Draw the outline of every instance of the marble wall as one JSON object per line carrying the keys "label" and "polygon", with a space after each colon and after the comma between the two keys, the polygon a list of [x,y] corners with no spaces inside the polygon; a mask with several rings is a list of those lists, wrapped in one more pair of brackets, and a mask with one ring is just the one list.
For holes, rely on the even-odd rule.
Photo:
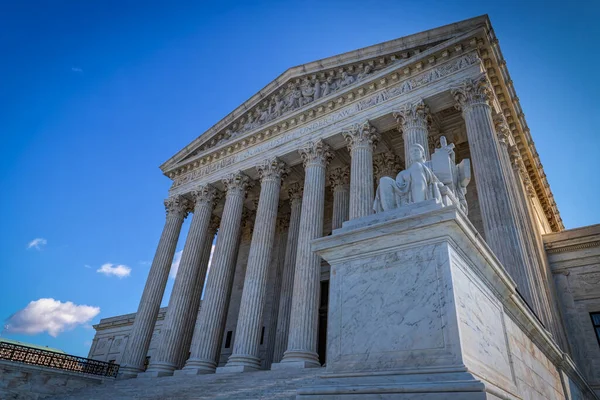
{"label": "marble wall", "polygon": [[551,234],[544,235],[544,242],[550,263],[570,346],[570,353],[596,392],[600,395],[600,341],[595,332],[590,313],[600,313],[600,224]]}

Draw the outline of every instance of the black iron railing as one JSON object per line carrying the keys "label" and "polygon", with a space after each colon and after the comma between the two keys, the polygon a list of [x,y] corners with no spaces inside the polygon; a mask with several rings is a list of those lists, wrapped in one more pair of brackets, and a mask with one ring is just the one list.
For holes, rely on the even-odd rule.
{"label": "black iron railing", "polygon": [[71,355],[4,342],[0,342],[0,360],[5,360],[19,362],[37,366],[41,366],[79,373],[111,377],[116,377],[119,369],[119,365]]}

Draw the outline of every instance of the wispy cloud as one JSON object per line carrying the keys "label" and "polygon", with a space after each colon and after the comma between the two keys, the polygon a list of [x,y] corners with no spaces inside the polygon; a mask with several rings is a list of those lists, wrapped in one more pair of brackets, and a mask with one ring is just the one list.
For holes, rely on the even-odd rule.
{"label": "wispy cloud", "polygon": [[89,265],[85,264],[84,267],[88,269],[89,269],[93,268]]}
{"label": "wispy cloud", "polygon": [[28,243],[27,248],[28,249],[33,249],[40,250],[47,244],[47,240],[43,238],[36,238],[34,239]]}
{"label": "wispy cloud", "polygon": [[83,70],[81,68],[77,67],[71,67],[71,71],[75,72],[76,73],[83,73]]}
{"label": "wispy cloud", "polygon": [[147,266],[151,265],[151,262],[149,261],[139,261],[139,264],[143,266]]}
{"label": "wispy cloud", "polygon": [[7,319],[5,325],[4,330],[9,333],[17,333],[33,335],[45,332],[54,337],[58,336],[62,332],[73,329],[77,326],[88,322],[100,313],[100,308],[86,305],[77,305],[69,301],[63,302],[50,298],[42,298],[38,300],[32,301],[24,308],[18,311]]}
{"label": "wispy cloud", "polygon": [[170,278],[175,279],[179,268],[180,263],[183,250],[180,250],[175,253],[173,261],[171,267],[169,275]]}
{"label": "wispy cloud", "polygon": [[125,265],[119,264],[121,265],[116,265],[109,263],[104,263],[96,272],[103,274],[107,276],[116,276],[122,278],[129,276],[131,272],[131,268]]}

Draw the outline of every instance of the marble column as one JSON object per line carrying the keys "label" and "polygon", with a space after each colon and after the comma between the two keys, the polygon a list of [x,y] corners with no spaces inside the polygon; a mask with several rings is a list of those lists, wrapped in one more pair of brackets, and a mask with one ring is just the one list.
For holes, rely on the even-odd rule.
{"label": "marble column", "polygon": [[347,167],[337,167],[333,169],[329,175],[330,186],[333,193],[333,200],[332,231],[341,228],[343,223],[349,219],[350,189],[350,169]]}
{"label": "marble column", "polygon": [[301,184],[296,182],[289,185],[288,192],[291,212],[286,246],[279,305],[273,360],[273,362],[280,362],[287,347],[287,343],[289,331],[289,325],[292,301],[292,295],[294,284],[294,275],[296,262],[298,237],[302,204],[303,188]]}
{"label": "marble column", "polygon": [[[185,325],[185,331],[179,353],[177,365],[180,370],[185,364],[190,354],[191,343],[196,322],[199,312],[200,304],[210,260],[215,236],[217,232],[220,222],[220,217],[213,215],[208,228],[207,240],[204,241],[201,257],[198,266],[198,272],[196,282],[194,286],[194,290]],[[217,200],[214,201],[216,205]]]}
{"label": "marble column", "polygon": [[264,306],[266,298],[266,288],[274,241],[281,183],[282,178],[287,174],[287,166],[277,159],[273,158],[264,161],[256,167],[260,178],[261,187],[255,223],[256,228],[253,232],[236,332],[233,351],[225,367],[218,368],[216,372],[243,372],[257,370],[261,368],[261,360],[259,354],[259,349]]}
{"label": "marble column", "polygon": [[153,260],[136,315],[130,335],[131,339],[127,343],[119,373],[119,378],[132,378],[144,370],[144,364],[154,329],[176,247],[182,224],[189,211],[190,205],[188,201],[178,196],[170,198],[165,201],[166,214],[166,220],[160,240]]}
{"label": "marble column", "polygon": [[273,369],[290,367],[303,368],[320,366],[317,349],[319,296],[320,288],[321,258],[311,250],[310,241],[322,236],[323,226],[326,167],[332,156],[329,146],[319,139],[315,142],[309,142],[299,150],[305,169],[305,181],[300,222],[299,227],[294,284],[287,349],[281,362],[272,366]]}
{"label": "marble column", "polygon": [[191,374],[200,374],[213,373],[217,366],[227,308],[226,308],[231,291],[232,279],[235,267],[237,246],[240,234],[242,210],[249,179],[242,172],[228,175],[223,181],[226,189],[226,197],[210,272],[208,277],[206,289],[199,316],[198,326],[195,330],[192,342],[196,344],[191,350],[191,356],[181,372]]}
{"label": "marble column", "polygon": [[363,123],[354,125],[351,129],[341,132],[346,140],[351,157],[350,190],[349,220],[371,215],[373,212],[374,189],[373,184],[373,150],[377,143],[379,136],[375,128],[369,124],[369,120]]}
{"label": "marble column", "polygon": [[194,202],[193,216],[180,262],[179,267],[160,334],[159,342],[155,353],[146,372],[138,377],[153,377],[171,375],[177,367],[179,352],[184,334],[188,315],[190,307],[193,302],[192,298],[199,270],[199,265],[204,247],[205,241],[208,241],[208,228],[212,213],[216,191],[211,185],[201,185],[190,192]]}
{"label": "marble column", "polygon": [[281,296],[281,291],[287,239],[290,220],[290,212],[282,214],[280,205],[280,211],[278,215],[276,234],[276,248],[274,248],[272,259],[273,277],[272,284],[273,290],[270,303],[269,322],[265,333],[266,337],[264,368],[269,370],[273,360],[275,345],[277,325],[279,307]]}
{"label": "marble column", "polygon": [[428,141],[428,129],[430,121],[429,109],[422,100],[416,103],[408,103],[398,110],[393,114],[399,124],[399,128],[402,132],[404,141],[404,156],[405,168],[409,168],[411,164],[410,157],[410,147],[414,144],[418,144],[423,147],[426,160],[430,160],[430,153]]}
{"label": "marble column", "polygon": [[515,281],[519,292],[528,304],[533,305],[532,282],[528,281],[527,270],[528,261],[520,242],[518,215],[515,214],[509,186],[510,182],[502,162],[502,151],[494,127],[492,116],[491,102],[493,97],[492,87],[484,73],[473,79],[468,79],[458,86],[451,89],[464,118],[473,164],[486,241],[495,254]]}

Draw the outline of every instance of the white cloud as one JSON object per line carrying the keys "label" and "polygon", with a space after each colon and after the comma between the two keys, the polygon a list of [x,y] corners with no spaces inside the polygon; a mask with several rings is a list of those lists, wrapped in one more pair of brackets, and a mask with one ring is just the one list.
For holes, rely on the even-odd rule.
{"label": "white cloud", "polygon": [[181,258],[183,250],[180,250],[175,253],[173,261],[171,267],[169,275],[170,278],[175,279],[176,276],[178,271]]}
{"label": "white cloud", "polygon": [[85,264],[84,267],[88,269],[89,269],[93,268],[89,265]]}
{"label": "white cloud", "polygon": [[73,67],[72,66],[71,71],[78,73],[83,73],[83,70],[81,68],[77,67]]}
{"label": "white cloud", "polygon": [[96,272],[104,274],[107,276],[113,275],[122,278],[129,276],[131,272],[131,268],[125,265],[116,265],[109,263],[104,263]]}
{"label": "white cloud", "polygon": [[[179,267],[183,250],[180,250],[175,253],[170,272],[169,277],[175,280]],[[208,269],[209,271],[210,269],[210,265],[211,265],[215,247],[215,245],[213,242],[211,249],[211,251],[209,259]]]}
{"label": "white cloud", "polygon": [[33,248],[37,250],[41,250],[41,248],[47,244],[47,240],[43,238],[35,238],[35,239],[28,243],[27,249],[31,249]]}
{"label": "white cloud", "polygon": [[99,314],[101,308],[85,305],[77,305],[71,302],[63,302],[50,298],[42,298],[36,301],[32,301],[23,309],[18,311],[7,319],[5,326],[6,332],[33,335],[45,332],[55,337],[62,332],[73,329],[78,325],[84,324],[92,319]]}

